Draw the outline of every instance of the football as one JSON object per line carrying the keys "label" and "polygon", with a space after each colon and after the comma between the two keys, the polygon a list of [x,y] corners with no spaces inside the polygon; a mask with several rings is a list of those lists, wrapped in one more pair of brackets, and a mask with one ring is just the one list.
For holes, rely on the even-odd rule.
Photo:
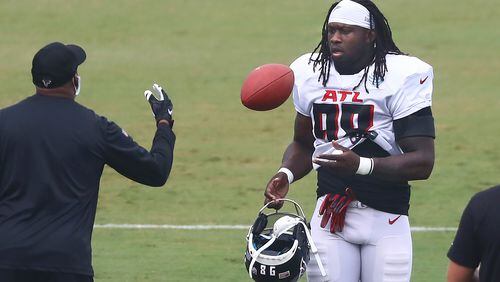
{"label": "football", "polygon": [[285,102],[290,95],[294,84],[294,75],[292,70],[288,66],[280,64],[265,64],[251,71],[243,83],[241,90],[241,101],[244,106],[250,109],[258,111],[266,111],[276,108]]}

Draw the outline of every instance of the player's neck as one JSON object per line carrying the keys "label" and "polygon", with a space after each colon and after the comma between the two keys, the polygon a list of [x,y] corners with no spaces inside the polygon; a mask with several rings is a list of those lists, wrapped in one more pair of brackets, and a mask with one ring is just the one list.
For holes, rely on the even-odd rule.
{"label": "player's neck", "polygon": [[348,62],[334,62],[335,69],[336,69],[339,74],[344,75],[351,75],[359,73],[361,71],[373,63],[374,55],[374,54],[373,50],[371,50],[367,52],[364,52],[362,56],[360,56],[357,60]]}

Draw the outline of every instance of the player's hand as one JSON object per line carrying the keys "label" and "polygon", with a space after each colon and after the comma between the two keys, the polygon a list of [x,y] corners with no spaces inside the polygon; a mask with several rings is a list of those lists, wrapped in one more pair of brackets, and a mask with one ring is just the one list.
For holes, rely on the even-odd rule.
{"label": "player's hand", "polygon": [[288,193],[289,187],[288,179],[286,174],[282,172],[279,172],[275,175],[274,175],[268,183],[264,194],[265,196],[265,203],[274,202],[268,205],[269,208],[280,209],[283,205],[283,201],[279,201],[278,199],[282,199],[286,197],[287,193]]}
{"label": "player's hand", "polygon": [[173,121],[172,117],[173,111],[173,105],[167,94],[160,85],[154,83],[152,87],[155,93],[148,89],[143,93],[146,99],[150,105],[157,124],[162,120],[167,121],[171,128],[173,125]]}
{"label": "player's hand", "polygon": [[355,175],[357,170],[359,166],[360,159],[359,155],[358,155],[349,149],[340,145],[335,142],[332,142],[334,148],[343,152],[340,154],[324,154],[320,155],[313,159],[313,162],[323,167],[335,170],[335,173],[341,176],[350,176]]}

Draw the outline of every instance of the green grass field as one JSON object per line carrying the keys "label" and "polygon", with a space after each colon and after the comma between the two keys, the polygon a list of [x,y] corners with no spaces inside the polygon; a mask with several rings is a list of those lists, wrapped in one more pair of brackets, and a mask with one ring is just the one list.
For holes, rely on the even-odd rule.
{"label": "green grass field", "polygon": [[[184,0],[150,1],[23,1],[5,0],[0,2],[0,83],[0,109],[34,93],[30,73],[32,57],[39,48],[52,41],[81,44],[89,56],[79,70],[82,77],[82,93],[78,101],[121,125],[140,144],[149,147],[155,129],[149,108],[141,93],[155,81],[165,86],[175,105],[175,131],[177,135],[174,166],[169,183],[162,189],[148,188],[128,180],[108,168],[103,175],[96,223],[167,224],[251,224],[263,200],[263,190],[268,179],[279,168],[282,152],[291,139],[294,111],[291,101],[271,112],[252,112],[240,105],[239,94],[242,81],[249,71],[259,65],[272,62],[288,64],[296,57],[312,50],[319,40],[321,26],[330,1],[275,0],[235,1],[228,0],[208,1]],[[410,221],[413,226],[456,226],[466,203],[474,193],[500,182],[499,124],[500,100],[499,62],[500,36],[497,2],[492,0],[464,1],[407,1],[385,0],[376,2],[389,20],[399,47],[433,65],[435,74],[433,108],[437,129],[435,169],[430,180],[413,183]],[[96,282],[130,281],[248,281],[243,264],[245,230],[212,230],[208,231],[95,229],[93,242]],[[447,265],[446,252],[455,233],[449,232],[414,233],[414,257],[412,281],[443,281]],[[315,200],[315,175],[312,174],[292,186],[290,197],[302,203],[307,215],[311,214]]]}

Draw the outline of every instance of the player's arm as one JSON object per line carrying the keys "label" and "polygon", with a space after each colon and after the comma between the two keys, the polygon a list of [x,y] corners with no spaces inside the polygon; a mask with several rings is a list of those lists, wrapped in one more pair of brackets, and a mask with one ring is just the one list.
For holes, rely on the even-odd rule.
{"label": "player's arm", "polygon": [[298,113],[295,120],[293,141],[288,146],[283,156],[282,163],[282,167],[286,167],[292,171],[294,175],[294,180],[298,180],[308,174],[312,168],[311,157],[314,150],[313,141],[314,143],[314,137],[312,134],[312,123],[311,118]]}
{"label": "player's arm", "polygon": [[394,121],[393,124],[395,138],[403,153],[402,155],[397,155],[384,158],[373,158],[373,170],[372,175],[384,179],[398,181],[406,181],[427,179],[430,175],[432,171],[435,157],[434,148],[434,140],[435,134],[434,121],[430,107],[426,107],[412,114],[400,119]]}
{"label": "player's arm", "polygon": [[332,145],[337,149],[344,152],[338,155],[321,155],[313,161],[318,164],[333,169],[337,174],[345,176],[351,176],[356,174],[360,174],[364,175],[369,174],[380,179],[395,181],[406,181],[427,179],[430,175],[432,171],[434,163],[434,138],[435,136],[434,123],[430,106],[414,113],[404,118],[394,121],[394,131],[396,140],[403,153],[400,155],[394,155],[382,158],[362,158],[352,151],[335,143]]}
{"label": "player's arm", "polygon": [[[430,176],[434,163],[434,139],[430,137],[408,137],[397,142],[405,154],[379,158],[362,158],[354,152],[333,142],[334,149],[343,151],[343,153],[338,155],[321,155],[312,161],[317,164],[334,170],[338,175],[347,176],[351,176],[356,174],[369,174],[375,177],[382,178],[385,180],[398,181],[406,181],[426,179]],[[365,160],[366,170],[360,169],[363,165],[363,160]],[[359,172],[364,171],[364,173]]]}
{"label": "player's arm", "polygon": [[434,163],[434,139],[430,137],[407,137],[399,141],[398,144],[404,153],[401,155],[392,156],[384,158],[374,158],[372,175],[379,178],[396,181],[406,181],[427,179],[430,175],[432,171]]}
{"label": "player's arm", "polygon": [[[297,180],[305,176],[311,171],[312,167],[311,159],[314,149],[313,145],[314,137],[312,134],[312,123],[311,118],[298,113],[297,114],[295,120],[293,141],[288,146],[284,153],[281,167],[289,170],[293,175],[293,180]],[[284,198],[288,192],[289,186],[289,179],[287,174],[283,172],[277,172],[268,183],[265,192],[265,203],[280,198]],[[276,204],[270,204],[270,207],[278,208],[282,206],[278,203]]]}
{"label": "player's arm", "polygon": [[401,155],[395,155],[384,158],[373,158],[372,175],[385,180],[400,181],[406,181],[427,179],[430,175],[432,171],[434,163],[434,140],[435,134],[434,121],[431,109],[432,81],[433,75],[432,68],[426,64],[419,66],[422,70],[413,74],[406,79],[402,88],[388,101],[388,105],[393,116],[393,129],[396,142],[404,153]]}

